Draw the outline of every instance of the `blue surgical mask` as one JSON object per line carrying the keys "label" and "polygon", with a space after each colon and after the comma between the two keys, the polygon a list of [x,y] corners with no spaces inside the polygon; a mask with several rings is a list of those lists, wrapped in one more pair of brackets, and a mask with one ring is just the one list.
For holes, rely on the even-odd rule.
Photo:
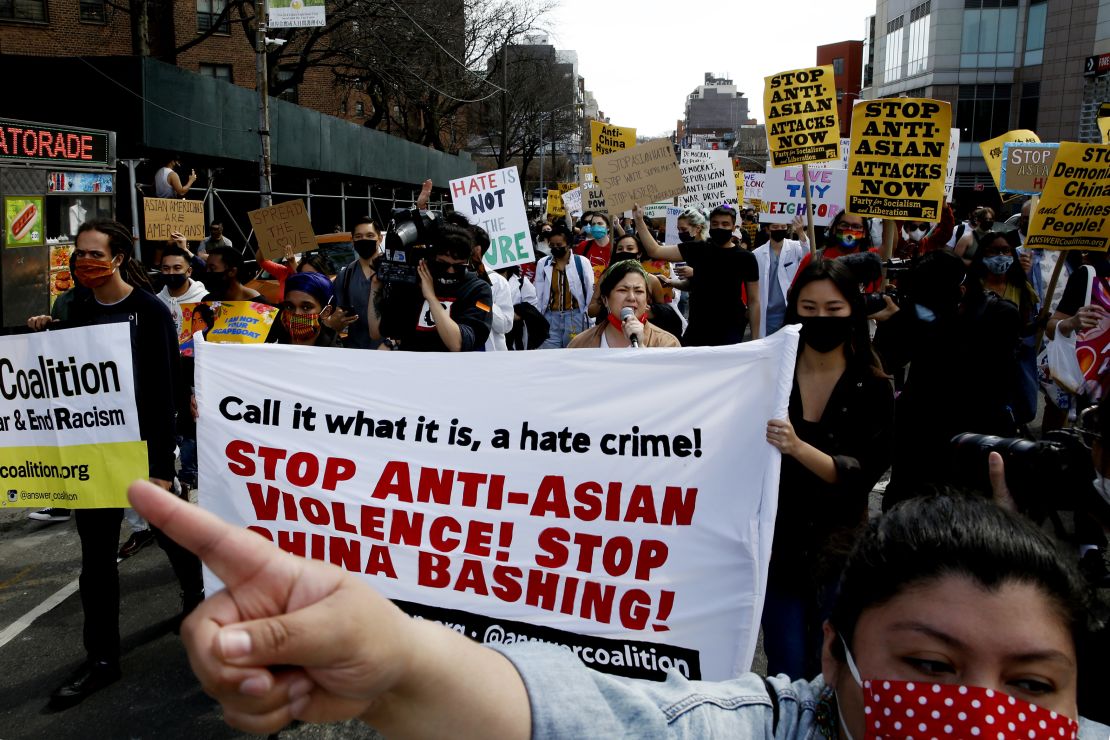
{"label": "blue surgical mask", "polygon": [[593,239],[597,240],[603,238],[608,232],[608,228],[603,225],[592,225],[588,227],[588,233]]}
{"label": "blue surgical mask", "polygon": [[1009,270],[1013,263],[1013,257],[1006,255],[995,255],[990,257],[984,258],[983,263],[992,274],[999,275],[1003,275]]}
{"label": "blue surgical mask", "polygon": [[915,312],[919,320],[926,323],[932,323],[937,319],[936,314],[930,309],[920,304],[914,304]]}

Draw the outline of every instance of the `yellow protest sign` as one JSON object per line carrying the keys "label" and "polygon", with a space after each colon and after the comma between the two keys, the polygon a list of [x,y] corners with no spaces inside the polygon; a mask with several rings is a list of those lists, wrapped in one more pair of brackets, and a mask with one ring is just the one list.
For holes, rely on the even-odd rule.
{"label": "yellow protest sign", "polygon": [[1040,139],[1035,132],[1028,130],[1014,130],[1001,135],[990,140],[979,144],[980,150],[994,181],[996,187],[1001,193],[1001,173],[1004,149],[1005,143],[1039,143]]}
{"label": "yellow protest sign", "polygon": [[135,480],[149,475],[146,441],[136,441],[57,447],[0,447],[0,468],[5,470],[4,491],[0,492],[0,508],[30,507],[37,508],[56,507],[73,509],[124,508],[130,505],[126,495],[127,486]]}
{"label": "yellow protest sign", "polygon": [[840,137],[836,106],[836,90],[832,65],[777,73],[765,78],[764,104],[768,144],[772,165],[776,167],[813,162],[836,160],[840,159]]}
{"label": "yellow protest sign", "polygon": [[1100,104],[1097,116],[1097,123],[1100,131],[1103,144],[1110,144],[1110,102],[1104,102]]}
{"label": "yellow protest sign", "polygon": [[560,195],[564,194],[579,187],[579,184],[574,182],[557,182],[557,188]]}
{"label": "yellow protest sign", "polygon": [[863,102],[855,106],[853,114],[846,211],[857,215],[901,219],[938,220],[943,200],[951,124],[951,105],[944,101],[910,98],[894,98]]}
{"label": "yellow protest sign", "polygon": [[601,121],[591,120],[591,150],[594,156],[604,155],[627,150],[633,148],[636,144],[636,128],[616,126]]}
{"label": "yellow protest sign", "polygon": [[562,217],[566,215],[565,208],[561,196],[560,190],[547,190],[547,216]]}
{"label": "yellow protest sign", "polygon": [[144,238],[154,240],[169,240],[171,233],[177,232],[183,234],[188,240],[197,241],[205,238],[205,227],[204,202],[199,200],[166,199],[160,198],[143,198],[144,222]]}
{"label": "yellow protest sign", "polygon": [[579,184],[584,186],[595,182],[596,175],[594,167],[591,165],[579,165],[577,168],[578,178]]}
{"label": "yellow protest sign", "polygon": [[737,202],[742,205],[744,202],[744,172],[739,170],[734,170],[734,178],[737,195]]}
{"label": "yellow protest sign", "polygon": [[1081,249],[1091,251],[1106,251],[1110,245],[1110,145],[1061,142],[1037,209],[1030,220],[1029,230],[1024,247],[1061,250]]}

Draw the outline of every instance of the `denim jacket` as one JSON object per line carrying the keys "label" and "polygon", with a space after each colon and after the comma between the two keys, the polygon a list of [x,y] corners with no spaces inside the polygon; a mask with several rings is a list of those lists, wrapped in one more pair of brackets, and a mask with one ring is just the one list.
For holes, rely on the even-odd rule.
{"label": "denim jacket", "polygon": [[[532,740],[555,738],[664,738],[668,740],[814,740],[838,737],[835,705],[820,676],[812,681],[790,681],[784,676],[763,678],[751,672],[727,681],[713,682],[689,681],[672,669],[665,682],[659,683],[611,676],[588,669],[573,654],[559,647],[537,643],[519,643],[494,647],[511,661],[523,679],[531,702]],[[1080,740],[1104,740],[1110,736],[1110,727],[1080,719]]]}

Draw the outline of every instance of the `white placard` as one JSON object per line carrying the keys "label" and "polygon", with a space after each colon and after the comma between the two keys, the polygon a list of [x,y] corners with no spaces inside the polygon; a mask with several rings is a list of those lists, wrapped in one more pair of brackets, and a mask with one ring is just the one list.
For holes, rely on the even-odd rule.
{"label": "white placard", "polygon": [[516,166],[452,180],[449,184],[455,210],[463,214],[473,224],[483,227],[490,236],[491,246],[482,258],[488,271],[536,261],[523,195]]}

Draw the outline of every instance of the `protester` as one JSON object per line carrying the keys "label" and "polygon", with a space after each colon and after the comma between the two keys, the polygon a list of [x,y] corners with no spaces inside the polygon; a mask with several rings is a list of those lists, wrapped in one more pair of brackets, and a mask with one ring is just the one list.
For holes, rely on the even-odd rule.
{"label": "protester", "polygon": [[189,179],[183,185],[175,170],[183,165],[179,156],[174,155],[167,159],[164,164],[155,174],[154,182],[155,188],[155,197],[162,198],[184,198],[198,178],[195,171],[191,169]]}
{"label": "protester", "polygon": [[[738,343],[743,340],[750,312],[753,339],[759,339],[762,323],[758,264],[754,256],[734,243],[731,235],[736,223],[736,211],[729,206],[718,206],[709,216],[709,241],[685,241],[677,246],[658,245],[644,222],[642,210],[635,205],[633,211],[637,226],[637,232],[648,255],[652,258],[686,262],[694,273],[686,283],[675,286],[691,292],[689,323],[682,339],[684,346],[717,346]],[[689,235],[689,227],[681,233]]]}
{"label": "protester", "polygon": [[759,299],[762,308],[759,335],[765,337],[777,332],[785,323],[787,307],[787,295],[802,263],[809,255],[808,246],[803,242],[786,238],[788,230],[786,224],[773,224],[769,230],[770,240],[754,250],[759,272],[761,293]]}
{"label": "protester", "polygon": [[898,240],[893,249],[892,256],[899,259],[912,259],[933,250],[943,248],[952,235],[954,223],[954,219],[951,207],[946,204],[942,209],[940,221],[936,223],[921,221],[898,221]]}
{"label": "protester", "polygon": [[585,223],[583,230],[586,238],[574,247],[574,253],[584,257],[588,260],[594,273],[594,282],[600,279],[601,274],[609,264],[612,247],[611,237],[614,233],[610,218],[606,213],[598,212],[591,215]]}
{"label": "protester", "polygon": [[209,291],[204,300],[209,301],[257,301],[261,294],[256,290],[246,287],[242,282],[244,267],[243,256],[232,247],[220,246],[210,250],[206,270],[200,279]]}
{"label": "protester", "polygon": [[970,230],[966,230],[957,242],[954,249],[955,253],[963,259],[966,265],[970,264],[978,249],[981,238],[995,229],[995,213],[993,208],[982,206],[973,211],[969,219]]}
{"label": "protester", "polygon": [[[175,400],[178,389],[178,340],[168,308],[151,293],[146,277],[131,258],[132,240],[130,229],[114,221],[94,220],[82,224],[75,239],[76,275],[92,292],[91,299],[72,309],[71,323],[92,325],[125,320],[130,324],[140,438],[146,443],[150,478],[158,487],[169,489],[174,478]],[[52,694],[51,705],[59,710],[70,707],[120,678],[119,579],[116,561],[123,509],[79,509],[75,516],[81,542],[82,564],[79,589],[84,615],[84,644],[88,659]],[[199,560],[157,529],[154,534],[169,558],[183,590],[183,614],[187,614],[204,599]],[[50,316],[38,316],[28,319],[28,326],[35,330],[49,329]]]}
{"label": "protester", "polygon": [[1018,374],[1016,352],[1022,325],[1015,305],[983,290],[981,282],[969,278],[962,261],[949,250],[931,252],[918,259],[902,286],[905,293],[897,306],[887,297],[887,309],[872,316],[879,323],[875,341],[886,370],[892,372],[908,365],[906,379],[897,402],[896,438],[891,478],[884,495],[883,508],[950,480],[952,460],[950,441],[957,434],[968,432],[1013,437],[1019,432],[1012,410],[1012,381]]}
{"label": "protester", "polygon": [[302,259],[297,263],[297,272],[316,272],[327,276],[334,279],[337,276],[327,259],[321,253],[315,253],[306,257],[302,255]]}
{"label": "protester", "polygon": [[207,262],[208,251],[218,246],[233,247],[232,241],[224,235],[224,228],[222,222],[214,221],[209,225],[209,236],[202,240],[199,244],[197,250],[197,257],[203,262]]}
{"label": "protester", "polygon": [[366,309],[369,299],[371,283],[375,273],[373,262],[381,252],[382,234],[376,222],[365,216],[354,225],[352,233],[352,244],[357,256],[337,274],[335,285],[335,311],[328,316],[327,323],[332,330],[339,332],[346,330],[345,346],[357,349],[376,349],[380,343],[371,338]]}
{"label": "protester", "polygon": [[312,272],[292,274],[287,280],[285,296],[280,305],[280,324],[284,331],[277,336],[277,342],[303,346],[335,347],[338,343],[336,332],[329,328],[325,318],[337,309],[331,303],[333,296],[333,283],[323,274]]}
{"label": "protester", "polygon": [[182,304],[195,303],[202,301],[208,292],[207,288],[199,282],[192,279],[192,267],[186,252],[176,247],[167,247],[162,253],[160,265],[163,287],[157,297],[169,308],[177,333],[180,333],[183,320]]}
{"label": "protester", "polygon": [[299,266],[295,255],[292,250],[292,245],[285,245],[281,262],[276,262],[266,259],[260,249],[255,250],[255,259],[259,266],[277,281],[278,289],[275,299],[279,302],[284,298],[287,278],[291,275],[299,272]]}
{"label": "protester", "polygon": [[439,352],[481,351],[491,331],[492,290],[469,268],[474,240],[470,230],[451,224],[439,226],[436,244],[424,246],[426,255],[418,264],[419,295],[405,290],[397,296],[389,296],[378,275],[374,275],[369,296],[368,321],[371,339],[382,341],[379,350]]}
{"label": "protester", "polygon": [[[572,348],[678,347],[682,345],[673,334],[653,326],[648,320],[649,292],[649,276],[636,259],[625,259],[617,261],[604,272],[596,290],[606,317],[602,322],[578,334],[568,345]],[[627,308],[632,310],[627,316],[623,315]]]}
{"label": "protester", "polygon": [[536,291],[533,283],[526,276],[520,266],[506,267],[497,271],[506,279],[510,289],[510,300],[513,306],[513,326],[506,336],[507,349],[513,350],[536,349],[547,339],[549,332],[549,324],[539,309]]}
{"label": "protester", "polygon": [[778,507],[763,620],[764,642],[769,674],[812,675],[818,670],[822,624],[827,616],[835,581],[859,525],[867,519],[869,493],[889,465],[894,421],[894,391],[870,345],[869,328],[861,294],[851,270],[838,260],[816,262],[799,274],[791,292],[785,321],[802,325],[788,419],[771,419],[767,427],[767,441],[782,452]]}
{"label": "protester", "polygon": [[[635,234],[627,234],[616,239],[607,269],[620,260],[629,259],[635,259],[639,264],[646,257],[639,239]],[[665,302],[664,289],[659,279],[648,273],[647,278],[649,294],[651,304],[661,304]],[[600,321],[606,320],[603,314],[604,304],[602,296],[596,287],[587,310],[587,315]]]}
{"label": "protester", "polygon": [[549,326],[549,335],[540,348],[547,349],[568,347],[573,338],[585,330],[589,324],[586,311],[594,286],[594,273],[588,260],[572,252],[569,247],[570,235],[560,225],[556,225],[548,237],[548,243],[551,254],[537,261],[535,289],[537,294],[537,301]]}
{"label": "protester", "polygon": [[[360,718],[387,736],[532,738],[603,737],[750,738],[866,737],[865,723],[908,708],[921,712],[920,723],[942,717],[955,724],[954,702],[962,696],[959,722],[986,728],[1002,714],[1020,730],[1074,733],[1076,720],[1080,739],[1105,738],[1110,728],[1080,718],[1076,703],[1077,644],[1083,633],[1083,586],[1079,574],[1045,534],[1020,516],[984,500],[950,495],[909,502],[867,527],[843,571],[836,605],[824,630],[821,675],[810,681],[748,674],[718,683],[689,681],[672,671],[664,685],[606,675],[588,669],[570,650],[542,643],[520,642],[489,649],[430,620],[413,620],[353,575],[331,564],[297,558],[141,482],[129,489],[136,509],[196,549],[204,548],[206,563],[231,588],[211,598],[187,621],[184,636],[192,667],[205,691],[222,703],[226,722],[249,733],[275,733],[294,719],[321,722]],[[924,700],[906,703],[882,681]]]}

